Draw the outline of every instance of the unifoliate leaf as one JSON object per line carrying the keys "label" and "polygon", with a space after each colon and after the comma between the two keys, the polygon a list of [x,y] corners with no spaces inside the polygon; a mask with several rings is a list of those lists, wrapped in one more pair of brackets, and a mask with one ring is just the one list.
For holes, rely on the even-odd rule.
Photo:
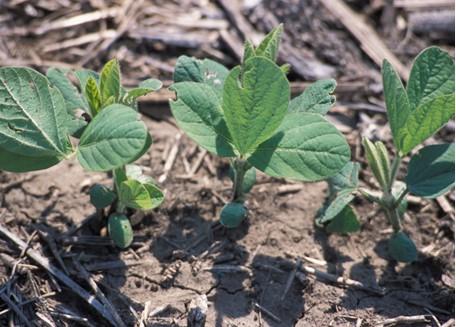
{"label": "unifoliate leaf", "polygon": [[244,44],[244,49],[242,61],[244,63],[249,59],[254,56],[255,56],[255,50],[253,44],[249,41],[247,40]]}
{"label": "unifoliate leaf", "polygon": [[222,209],[220,215],[220,223],[224,226],[228,228],[234,228],[238,227],[241,223],[247,216],[247,210],[242,203],[234,202],[230,202],[225,205]]}
{"label": "unifoliate leaf", "polygon": [[342,190],[337,193],[336,197],[329,202],[323,209],[319,216],[317,217],[317,221],[320,225],[335,218],[354,198],[354,193],[355,189],[348,188]]}
{"label": "unifoliate leaf", "polygon": [[66,76],[67,70],[56,68],[49,68],[46,75],[51,84],[58,88],[62,94],[65,100],[66,104],[67,111],[69,114],[73,114],[75,109],[82,109],[86,111],[88,110],[85,104],[81,95],[76,88]]}
{"label": "unifoliate leaf", "polygon": [[246,61],[242,68],[242,74],[239,66],[233,69],[225,81],[222,106],[226,121],[229,130],[234,144],[241,155],[243,155],[253,152],[259,144],[272,136],[281,123],[287,111],[290,93],[289,84],[284,74],[277,65],[268,59],[263,57],[253,57]]}
{"label": "unifoliate leaf", "polygon": [[145,210],[149,210],[154,208],[161,204],[164,198],[163,194],[158,187],[151,183],[141,183],[140,181],[132,179],[128,179],[120,184],[119,195],[119,200],[124,206],[135,209]]}
{"label": "unifoliate leaf", "polygon": [[[396,200],[397,201],[401,195],[406,189],[406,185],[404,182],[400,181],[395,181],[393,184],[391,192],[393,196]],[[398,209],[397,207],[400,217],[404,217],[403,216],[407,210],[408,204],[406,197],[403,197],[403,198],[399,204]]]}
{"label": "unifoliate leaf", "polygon": [[198,82],[207,84],[213,88],[217,96],[221,99],[223,91],[224,82],[229,72],[227,68],[217,62],[207,59],[201,60],[186,56],[180,56],[177,60],[173,77],[175,83],[184,82]]}
{"label": "unifoliate leaf", "polygon": [[86,99],[89,105],[92,117],[95,117],[101,109],[102,104],[102,100],[99,88],[96,81],[93,77],[89,77],[85,85],[85,93]]}
{"label": "unifoliate leaf", "polygon": [[455,175],[455,148],[454,143],[450,144],[440,144],[427,146],[423,148],[411,158],[408,168],[406,179],[407,186],[410,192],[415,195],[427,198],[435,198],[445,193],[454,187]]}
{"label": "unifoliate leaf", "polygon": [[120,82],[121,77],[120,76],[120,70],[119,63],[117,59],[112,59],[105,64],[100,74],[100,92],[103,105],[106,100],[113,96],[115,100],[119,98],[121,85]]}
{"label": "unifoliate leaf", "polygon": [[412,68],[407,86],[407,92],[411,108],[416,108],[434,98],[454,93],[455,85],[454,74],[455,70],[454,63],[454,59],[447,53],[437,47],[429,47],[420,53],[415,60]]}
{"label": "unifoliate leaf", "polygon": [[359,223],[355,209],[348,205],[343,208],[343,210],[336,215],[326,226],[326,230],[331,233],[338,233],[343,234],[357,232],[360,228],[360,223]]}
{"label": "unifoliate leaf", "polygon": [[32,157],[23,155],[8,151],[0,147],[0,170],[18,173],[34,171],[39,170],[46,169],[59,163],[63,159],[58,157]]}
{"label": "unifoliate leaf", "polygon": [[[256,170],[254,167],[250,167],[245,173],[243,183],[243,191],[244,193],[248,193],[252,189],[256,182]],[[230,170],[229,168],[228,174],[231,180],[234,182],[234,171],[232,166],[230,164]]]}
{"label": "unifoliate leaf", "polygon": [[371,170],[373,174],[382,189],[386,189],[389,181],[388,177],[390,172],[385,170],[384,160],[382,160],[383,153],[382,155],[376,145],[366,138],[363,138],[363,141],[362,141],[368,163]]}
{"label": "unifoliate leaf", "polygon": [[255,50],[255,56],[262,56],[267,58],[274,62],[277,60],[279,47],[281,36],[283,32],[283,25],[281,24],[275,28],[268,33]]}
{"label": "unifoliate leaf", "polygon": [[73,150],[68,137],[66,123],[69,117],[66,108],[65,100],[59,90],[51,85],[45,76],[29,68],[13,67],[0,68],[0,147],[7,151],[26,156],[39,157],[54,157],[63,158],[69,156]]}
{"label": "unifoliate leaf", "polygon": [[100,184],[96,184],[91,187],[89,194],[90,196],[90,202],[98,209],[102,209],[109,206],[110,205],[116,200],[116,194],[106,186]]}
{"label": "unifoliate leaf", "polygon": [[345,166],[350,157],[350,149],[345,139],[340,132],[321,115],[312,113],[288,113],[275,135],[265,142],[259,145],[257,149],[248,160],[253,166],[271,176],[276,177],[281,177],[305,181],[317,181],[333,176]]}
{"label": "unifoliate leaf", "polygon": [[131,162],[142,152],[147,141],[148,133],[145,125],[140,119],[139,115],[135,110],[123,105],[116,104],[107,107],[96,116],[88,126],[81,137],[77,154],[78,160],[85,169],[92,171],[106,171],[114,169]]}
{"label": "unifoliate leaf", "polygon": [[401,232],[397,232],[389,239],[388,244],[388,249],[391,256],[396,260],[400,262],[411,262],[417,260],[417,251],[416,247],[414,243],[405,233]]}
{"label": "unifoliate leaf", "polygon": [[139,84],[137,88],[135,88],[128,90],[127,95],[129,97],[135,99],[137,98],[145,95],[152,92],[157,91],[162,87],[162,82],[156,79],[148,79],[144,81],[143,81]]}
{"label": "unifoliate leaf", "polygon": [[170,101],[171,110],[180,128],[187,133],[187,135],[201,146],[211,152],[223,157],[230,157],[235,156],[233,149],[229,141],[229,135],[220,105],[219,101],[212,87],[203,83],[187,82],[173,84],[170,89],[176,91],[177,99],[174,101]]}
{"label": "unifoliate leaf", "polygon": [[402,156],[404,156],[419,144],[434,134],[446,123],[454,116],[455,106],[455,97],[454,93],[435,97],[429,96],[425,102],[421,102],[419,106],[411,113],[400,132],[401,144],[400,148]]}
{"label": "unifoliate leaf", "polygon": [[455,85],[454,78],[454,59],[443,51],[434,46],[423,51],[416,59],[413,65],[406,91],[405,91],[399,78],[390,64],[385,61],[383,68],[383,82],[388,115],[395,145],[399,151],[400,156],[404,156],[415,147],[438,131],[454,114],[454,89]]}
{"label": "unifoliate leaf", "polygon": [[289,108],[288,110],[292,112],[298,111],[303,112],[309,112],[318,113],[323,115],[327,113],[334,104],[337,98],[332,94],[335,90],[336,86],[336,81],[332,79],[322,80],[313,83],[306,88],[302,94],[295,98],[290,101]]}
{"label": "unifoliate leaf", "polygon": [[384,93],[389,123],[393,136],[394,143],[397,149],[402,150],[400,131],[405,124],[412,110],[409,101],[407,94],[399,77],[392,66],[388,61],[384,60],[382,69]]}
{"label": "unifoliate leaf", "polygon": [[111,238],[118,247],[123,249],[128,247],[132,243],[133,239],[133,232],[130,221],[125,215],[118,213],[114,213],[109,216],[108,221],[108,232]]}
{"label": "unifoliate leaf", "polygon": [[359,181],[359,176],[360,164],[356,162],[352,162],[350,161],[335,175],[329,178],[328,182],[330,189],[330,194],[334,194],[344,189],[350,188],[351,189],[357,189]]}

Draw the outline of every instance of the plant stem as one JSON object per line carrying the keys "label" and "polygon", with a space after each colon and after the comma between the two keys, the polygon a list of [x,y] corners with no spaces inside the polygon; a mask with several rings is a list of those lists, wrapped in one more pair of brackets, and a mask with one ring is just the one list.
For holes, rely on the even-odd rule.
{"label": "plant stem", "polygon": [[392,226],[395,233],[399,232],[402,229],[400,221],[400,217],[399,213],[397,209],[393,209],[385,208],[385,211],[388,218]]}
{"label": "plant stem", "polygon": [[125,166],[123,166],[115,170],[112,170],[113,182],[113,190],[115,194],[116,192],[117,198],[117,202],[116,200],[115,206],[116,212],[120,213],[124,213],[125,209],[126,209],[119,199],[120,199],[119,192],[120,185],[117,184],[117,181],[116,170],[118,170],[122,171],[123,174],[126,175],[126,170]]}
{"label": "plant stem", "polygon": [[234,174],[233,190],[232,201],[234,202],[238,202],[243,203],[244,201],[244,196],[243,183],[245,174],[248,169],[248,163],[244,160],[240,159],[236,159],[232,162],[232,166]]}
{"label": "plant stem", "polygon": [[396,155],[393,160],[392,165],[390,177],[390,179],[388,182],[388,191],[391,192],[391,190],[397,175],[401,160],[399,156]]}
{"label": "plant stem", "polygon": [[409,192],[408,188],[405,188],[403,191],[396,200],[394,204],[394,208],[398,208],[400,204],[403,199],[408,193]]}

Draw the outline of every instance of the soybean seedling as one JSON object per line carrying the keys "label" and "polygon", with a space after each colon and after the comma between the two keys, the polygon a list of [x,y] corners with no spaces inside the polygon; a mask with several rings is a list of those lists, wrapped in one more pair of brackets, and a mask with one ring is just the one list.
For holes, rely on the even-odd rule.
{"label": "soybean seedling", "polygon": [[246,41],[242,63],[230,71],[222,65],[207,59],[202,60],[181,56],[176,63],[174,74],[174,83],[170,88],[176,92],[176,100],[170,100],[171,109],[179,127],[192,139],[203,148],[216,155],[229,158],[231,164],[233,185],[231,201],[224,206],[220,215],[220,222],[227,227],[233,228],[238,226],[247,215],[245,204],[245,197],[255,182],[257,169],[273,177],[280,177],[303,181],[315,181],[324,179],[336,174],[349,161],[350,151],[347,143],[339,131],[323,117],[335,100],[331,94],[335,87],[335,81],[327,80],[314,83],[299,96],[291,101],[289,83],[285,74],[289,65],[279,67],[276,63],[282,27],[281,25],[269,33],[256,48],[250,43]]}
{"label": "soybean seedling", "polygon": [[409,262],[417,260],[417,250],[414,243],[402,229],[402,218],[407,208],[406,194],[433,199],[454,188],[455,153],[454,144],[436,144],[424,146],[413,154],[408,164],[404,182],[398,179],[398,171],[404,159],[413,150],[436,132],[454,116],[454,67],[454,59],[437,47],[429,47],[419,54],[414,62],[406,88],[389,62],[385,60],[382,69],[384,93],[389,124],[392,132],[395,155],[391,158],[384,143],[378,141],[374,143],[364,137],[363,142],[366,159],[381,192],[380,196],[373,191],[358,187],[359,163],[349,162],[341,172],[329,180],[330,190],[329,201],[317,218],[317,224],[325,226],[331,232],[347,233],[357,231],[360,226],[354,209],[349,205],[356,195],[364,196],[381,207],[393,229],[393,233],[388,242],[389,253],[396,261]]}
{"label": "soybean seedling", "polygon": [[162,83],[153,79],[144,81],[136,88],[126,90],[120,83],[120,69],[117,60],[112,60],[105,65],[100,74],[87,70],[80,70],[73,72],[79,81],[81,94],[68,78],[69,71],[53,68],[49,69],[46,76],[30,68],[22,67],[0,67],[0,169],[13,172],[25,172],[45,169],[55,165],[61,161],[75,156],[83,168],[89,171],[113,172],[115,182],[112,189],[96,184],[90,192],[92,202],[98,209],[114,205],[108,220],[108,230],[115,244],[123,248],[131,243],[133,235],[130,223],[126,215],[126,208],[141,209],[151,209],[160,204],[164,196],[151,179],[143,175],[137,166],[129,165],[143,155],[151,146],[151,138],[136,109],[136,98],[160,88]]}

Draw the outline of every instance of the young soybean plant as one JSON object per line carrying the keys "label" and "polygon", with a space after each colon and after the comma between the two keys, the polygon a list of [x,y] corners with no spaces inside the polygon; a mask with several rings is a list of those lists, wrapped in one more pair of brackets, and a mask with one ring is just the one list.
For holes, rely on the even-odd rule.
{"label": "young soybean plant", "polygon": [[[79,81],[82,95],[67,77],[68,71],[50,67],[46,77],[33,69],[22,67],[0,67],[0,169],[13,172],[25,172],[45,169],[55,165],[61,161],[76,156],[82,167],[89,171],[107,172],[112,170],[115,182],[112,190],[97,184],[91,190],[91,201],[98,208],[103,208],[112,204],[116,205],[108,220],[108,230],[115,244],[122,248],[126,247],[131,243],[133,235],[129,219],[125,216],[126,208],[141,209],[150,209],[160,205],[164,196],[151,179],[143,175],[137,166],[129,165],[143,155],[151,146],[151,138],[136,109],[136,98],[140,96],[159,89],[162,85],[159,81],[151,79],[143,82],[136,88],[128,90],[120,85],[120,69],[117,60],[111,60],[104,67],[100,74],[87,70],[80,70],[73,72]],[[78,110],[84,111],[83,117],[78,117]]]}
{"label": "young soybean plant", "polygon": [[268,34],[256,49],[250,42],[245,43],[244,56],[241,64],[229,71],[222,65],[207,59],[202,60],[181,56],[177,61],[174,74],[174,83],[170,88],[176,92],[176,101],[170,101],[171,108],[178,125],[192,139],[202,147],[219,156],[229,158],[231,164],[233,185],[231,201],[223,207],[220,216],[221,223],[230,228],[237,227],[247,215],[247,210],[244,205],[245,194],[249,192],[256,180],[256,169],[274,177],[288,178],[303,181],[315,181],[324,179],[336,174],[349,161],[350,151],[347,143],[339,131],[323,117],[335,100],[331,93],[335,88],[335,81],[329,80],[316,82],[306,89],[304,93],[290,102],[290,89],[285,73],[288,69],[287,65],[279,67],[276,62],[282,26],[281,25]]}
{"label": "young soybean plant", "polygon": [[389,254],[397,261],[408,262],[417,260],[417,250],[415,244],[403,231],[401,224],[402,217],[407,209],[406,195],[410,193],[416,196],[431,199],[438,197],[454,187],[455,155],[454,144],[439,144],[424,146],[413,154],[408,165],[404,183],[396,178],[403,159],[415,148],[435,133],[454,116],[455,102],[454,59],[445,52],[436,47],[431,47],[426,49],[417,56],[413,65],[406,89],[389,62],[385,60],[382,68],[384,93],[389,123],[391,128],[396,152],[392,160],[384,144],[379,141],[373,143],[366,138],[362,140],[368,164],[381,190],[381,197],[372,192],[358,187],[359,163],[349,162],[341,172],[329,180],[330,190],[329,200],[317,219],[317,223],[325,226],[331,232],[347,233],[359,230],[359,223],[353,208],[348,206],[357,193],[380,205],[393,228],[393,233],[388,243]]}

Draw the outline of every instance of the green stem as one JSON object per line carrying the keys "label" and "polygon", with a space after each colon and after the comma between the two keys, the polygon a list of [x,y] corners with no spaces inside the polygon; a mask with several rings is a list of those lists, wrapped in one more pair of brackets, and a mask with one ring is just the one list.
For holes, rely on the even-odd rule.
{"label": "green stem", "polygon": [[243,203],[244,201],[244,196],[243,183],[245,174],[248,169],[248,163],[245,161],[241,159],[236,159],[232,162],[232,166],[234,174],[233,190],[232,201],[234,202],[238,202]]}
{"label": "green stem", "polygon": [[396,200],[394,204],[394,207],[395,209],[399,207],[400,204],[403,199],[408,193],[409,192],[408,188],[405,188],[403,191]]}
{"label": "green stem", "polygon": [[359,193],[363,196],[370,201],[378,204],[383,206],[383,202],[381,198],[373,195],[364,190],[365,189],[360,188],[359,190],[358,188]]}
{"label": "green stem", "polygon": [[402,229],[400,221],[400,216],[398,210],[396,209],[390,210],[392,209],[385,208],[385,211],[388,218],[392,226],[395,233],[399,232]]}
{"label": "green stem", "polygon": [[116,170],[119,170],[123,172],[122,173],[126,175],[126,170],[125,166],[121,166],[123,167],[120,167],[115,170],[112,170],[113,182],[113,190],[116,194],[117,196],[117,200],[115,205],[116,211],[116,212],[120,213],[124,213],[126,208],[119,200],[119,186],[117,183],[117,181]]}
{"label": "green stem", "polygon": [[390,179],[388,182],[388,191],[391,192],[391,190],[397,175],[401,160],[401,158],[400,157],[396,155],[393,160],[392,165],[390,177]]}

